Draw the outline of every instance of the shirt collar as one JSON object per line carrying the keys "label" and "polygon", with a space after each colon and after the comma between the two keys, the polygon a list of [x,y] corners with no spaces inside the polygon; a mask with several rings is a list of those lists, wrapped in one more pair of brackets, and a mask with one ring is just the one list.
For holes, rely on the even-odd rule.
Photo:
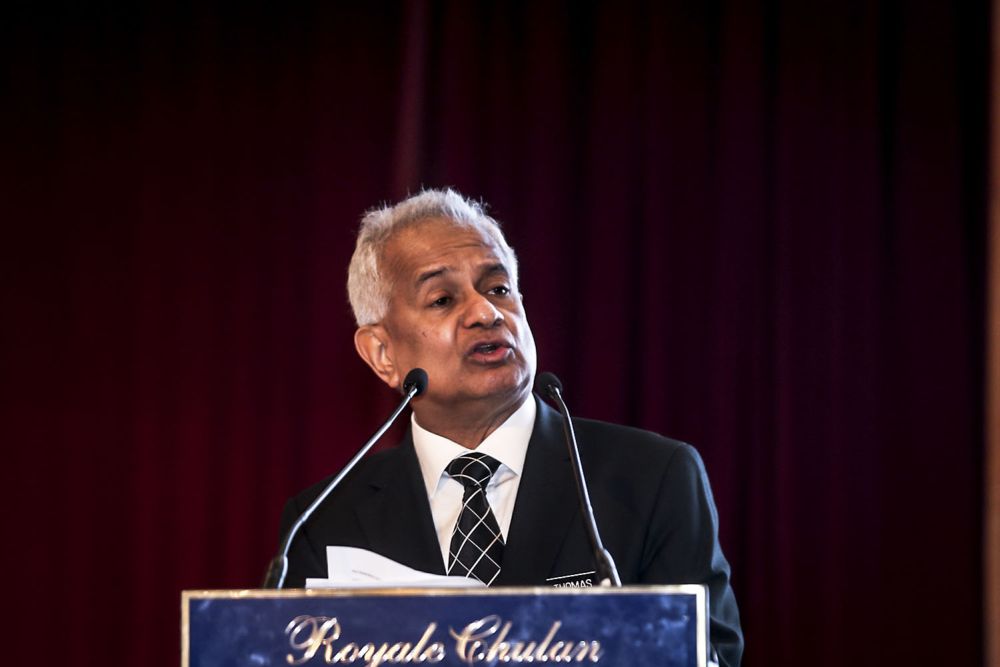
{"label": "shirt collar", "polygon": [[[528,444],[534,425],[537,408],[533,396],[529,395],[520,407],[479,445],[475,450],[487,454],[502,463],[501,470],[505,466],[516,475],[521,476]],[[418,423],[414,414],[411,415],[412,438],[429,498],[434,496],[446,467],[455,458],[464,453],[469,450],[455,442],[424,429]]]}

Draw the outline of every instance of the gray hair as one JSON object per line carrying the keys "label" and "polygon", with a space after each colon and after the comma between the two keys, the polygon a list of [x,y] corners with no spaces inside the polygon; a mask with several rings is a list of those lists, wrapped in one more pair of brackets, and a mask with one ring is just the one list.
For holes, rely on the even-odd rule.
{"label": "gray hair", "polygon": [[361,218],[356,247],[349,265],[347,286],[349,299],[358,327],[379,322],[387,315],[391,287],[381,269],[385,248],[393,234],[416,223],[433,218],[446,218],[458,226],[478,230],[497,245],[506,256],[513,290],[517,290],[517,262],[516,255],[505,239],[497,221],[485,213],[484,206],[448,188],[425,190],[394,205],[387,205],[370,210]]}

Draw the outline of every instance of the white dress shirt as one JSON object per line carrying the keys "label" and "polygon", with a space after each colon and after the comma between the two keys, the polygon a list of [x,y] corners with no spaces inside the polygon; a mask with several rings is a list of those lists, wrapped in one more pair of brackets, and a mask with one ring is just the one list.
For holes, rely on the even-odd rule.
{"label": "white dress shirt", "polygon": [[[517,492],[521,478],[528,443],[533,429],[537,408],[533,396],[529,395],[522,405],[474,450],[488,455],[502,463],[487,485],[487,498],[506,542]],[[444,472],[450,461],[470,450],[455,442],[426,430],[417,423],[415,415],[411,415],[412,437],[424,480],[444,564],[447,569],[452,534],[461,511],[464,487]]]}

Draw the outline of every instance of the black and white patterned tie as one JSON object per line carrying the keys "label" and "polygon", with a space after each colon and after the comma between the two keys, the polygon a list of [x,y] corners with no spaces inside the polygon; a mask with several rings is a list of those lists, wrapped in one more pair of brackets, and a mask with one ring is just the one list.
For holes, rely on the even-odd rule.
{"label": "black and white patterned tie", "polygon": [[464,486],[463,506],[452,536],[447,574],[473,577],[490,586],[500,572],[504,541],[495,516],[490,507],[486,497],[486,487],[492,476],[500,466],[500,462],[485,454],[473,451],[462,455],[450,462],[446,469],[447,473]]}

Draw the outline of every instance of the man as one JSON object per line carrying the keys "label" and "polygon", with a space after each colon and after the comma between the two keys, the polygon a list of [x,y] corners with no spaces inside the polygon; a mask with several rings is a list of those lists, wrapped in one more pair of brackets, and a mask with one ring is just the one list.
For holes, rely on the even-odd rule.
{"label": "man", "polygon": [[[496,224],[478,205],[451,191],[426,191],[394,206],[372,211],[363,218],[349,272],[348,289],[358,326],[354,340],[358,354],[387,385],[397,391],[412,368],[426,369],[429,388],[412,402],[411,429],[398,447],[365,458],[314,514],[293,543],[289,556],[289,586],[302,586],[306,577],[326,577],[325,546],[336,545],[366,548],[421,571],[475,576],[490,585],[594,585],[595,567],[579,511],[559,414],[531,394],[537,355],[518,287],[517,259]],[[729,582],[729,566],[718,543],[716,510],[702,461],[692,447],[645,431],[582,419],[574,421],[592,502],[604,544],[614,558],[623,583],[704,583],[710,587],[711,642],[723,665],[738,665],[743,648],[738,613]],[[324,487],[325,480],[289,502],[282,519],[283,533]]]}

